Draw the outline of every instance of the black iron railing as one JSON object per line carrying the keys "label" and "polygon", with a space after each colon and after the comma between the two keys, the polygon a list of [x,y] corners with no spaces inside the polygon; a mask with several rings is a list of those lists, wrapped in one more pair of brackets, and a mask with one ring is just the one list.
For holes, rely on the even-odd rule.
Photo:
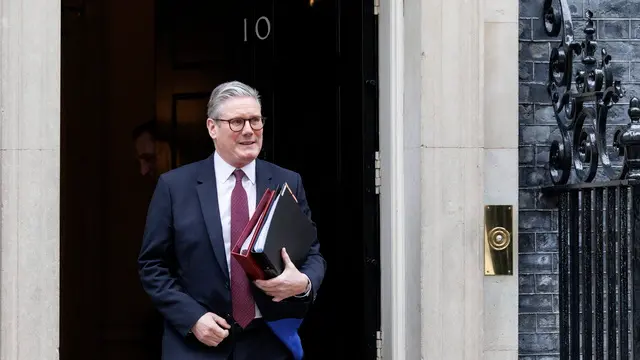
{"label": "black iron railing", "polygon": [[640,359],[640,101],[635,97],[629,100],[629,123],[614,130],[611,137],[606,136],[611,127],[606,123],[609,111],[625,94],[620,82],[614,79],[610,66],[611,56],[602,48],[600,62],[596,57],[595,28],[591,11],[586,12],[585,39],[579,42],[575,40],[569,7],[566,0],[545,0],[542,18],[548,35],[552,37],[560,35],[560,44],[550,52],[547,88],[559,129],[559,138],[552,140],[548,168],[553,185],[543,189],[547,196],[554,197],[558,205],[560,350],[561,360],[576,359],[616,360]]}
{"label": "black iron railing", "polygon": [[640,233],[640,182],[633,180],[616,181],[553,188],[558,200],[560,346],[560,359],[598,359],[623,360],[640,358],[640,312],[634,309],[640,309],[640,277],[634,274],[640,274],[640,242],[634,240]]}

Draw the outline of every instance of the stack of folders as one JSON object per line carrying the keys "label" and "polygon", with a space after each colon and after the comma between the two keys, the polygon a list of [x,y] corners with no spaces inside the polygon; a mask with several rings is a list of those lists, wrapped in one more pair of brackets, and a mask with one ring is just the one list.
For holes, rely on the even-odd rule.
{"label": "stack of folders", "polygon": [[240,264],[251,280],[268,279],[278,276],[285,269],[281,254],[282,248],[286,248],[287,253],[294,264],[298,268],[305,262],[309,249],[315,238],[315,227],[307,216],[303,213],[287,183],[274,189],[267,189],[256,207],[255,211],[232,250],[232,254]]}

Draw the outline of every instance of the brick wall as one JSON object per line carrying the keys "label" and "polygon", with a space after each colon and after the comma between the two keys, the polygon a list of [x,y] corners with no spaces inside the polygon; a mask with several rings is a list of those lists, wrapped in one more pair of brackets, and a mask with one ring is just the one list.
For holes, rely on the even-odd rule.
{"label": "brick wall", "polygon": [[[557,129],[544,84],[546,80],[550,47],[558,45],[558,39],[550,39],[544,31],[540,16],[543,0],[520,0],[519,102],[520,144],[519,159],[520,169],[520,198],[519,289],[519,348],[520,360],[552,360],[559,359],[558,299],[557,214],[553,206],[543,198],[538,190],[540,186],[551,184],[547,168],[549,147],[553,137],[557,135]],[[628,94],[612,110],[609,121],[613,126],[628,123],[626,113],[629,97],[640,95],[640,4],[639,0],[627,1],[599,0],[569,0],[577,39],[584,39],[583,31],[586,22],[583,17],[586,10],[593,10],[599,47],[605,47],[612,56],[615,79],[620,79]],[[608,132],[610,138],[613,131]]]}

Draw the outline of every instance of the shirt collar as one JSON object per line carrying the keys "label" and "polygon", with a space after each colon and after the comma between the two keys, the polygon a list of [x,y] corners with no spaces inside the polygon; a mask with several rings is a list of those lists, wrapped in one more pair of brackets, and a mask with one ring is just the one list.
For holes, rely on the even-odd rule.
{"label": "shirt collar", "polygon": [[[214,168],[216,179],[221,183],[228,181],[231,177],[236,168],[227,163],[216,151],[214,154]],[[252,184],[255,184],[255,173],[256,161],[254,160],[248,164],[241,168],[245,174]]]}

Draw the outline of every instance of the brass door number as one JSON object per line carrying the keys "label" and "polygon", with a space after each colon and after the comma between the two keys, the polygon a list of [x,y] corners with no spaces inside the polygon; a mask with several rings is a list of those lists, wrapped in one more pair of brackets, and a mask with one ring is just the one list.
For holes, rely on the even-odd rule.
{"label": "brass door number", "polygon": [[484,236],[485,260],[485,275],[513,275],[513,212],[513,207],[510,205],[489,205],[485,207],[485,232]]}

